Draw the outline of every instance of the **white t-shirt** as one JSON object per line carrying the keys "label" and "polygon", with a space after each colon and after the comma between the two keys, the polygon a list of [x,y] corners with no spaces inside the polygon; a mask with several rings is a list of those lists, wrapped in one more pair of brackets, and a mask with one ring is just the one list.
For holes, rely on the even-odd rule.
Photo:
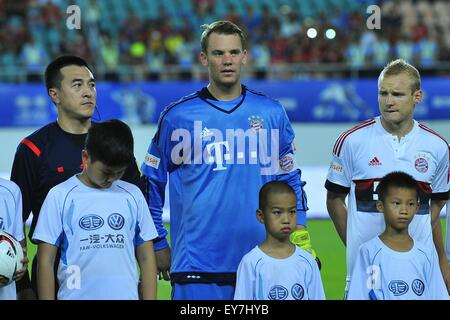
{"label": "white t-shirt", "polygon": [[119,180],[114,182],[111,187],[104,189],[91,188],[83,184],[75,175],[74,176],[64,182],[52,188],[44,201],[33,237],[34,240],[42,241],[56,246],[62,249],[57,275],[59,283],[58,299],[138,299],[138,276],[135,255],[135,247],[158,236],[142,192],[135,185]]}
{"label": "white t-shirt", "polygon": [[290,257],[283,259],[279,259],[268,256],[257,246],[242,258],[237,273],[237,281],[234,299],[237,300],[324,300],[325,296],[319,270],[316,262],[310,254],[297,246],[295,251]]}
{"label": "white t-shirt", "polygon": [[429,210],[429,198],[448,199],[449,181],[448,183],[449,157],[448,145],[445,140],[430,129],[415,121],[413,128],[408,134],[399,141],[397,137],[389,133],[382,127],[380,117],[376,117],[361,124],[343,133],[336,141],[326,184],[328,190],[336,192],[349,192],[347,219],[347,279],[349,279],[355,261],[359,246],[363,243],[380,234],[385,228],[383,214],[377,211],[375,205],[378,196],[374,191],[383,176],[393,171],[402,171],[408,173],[417,180],[422,191],[419,211],[415,216],[409,227],[409,232],[412,237],[430,247],[434,247],[432,236],[431,221]]}
{"label": "white t-shirt", "polygon": [[347,299],[354,300],[448,300],[449,296],[441,273],[437,255],[435,251],[419,242],[415,241],[412,249],[406,252],[402,252],[394,251],[383,243],[377,236],[362,245],[356,258],[348,293]]}
{"label": "white t-shirt", "polygon": [[[22,216],[22,198],[20,189],[14,182],[0,178],[0,230],[3,230],[14,236],[19,241],[24,239]],[[15,281],[10,284],[0,288],[0,300],[16,300],[16,290]]]}

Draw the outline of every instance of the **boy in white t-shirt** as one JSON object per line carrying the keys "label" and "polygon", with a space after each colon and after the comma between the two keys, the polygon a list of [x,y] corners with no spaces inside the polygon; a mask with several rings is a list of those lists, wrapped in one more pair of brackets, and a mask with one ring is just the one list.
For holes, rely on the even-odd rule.
{"label": "boy in white t-shirt", "polygon": [[383,233],[361,245],[356,260],[349,287],[348,299],[365,300],[440,300],[449,298],[448,293],[440,269],[436,250],[414,239],[409,235],[408,228],[419,207],[419,188],[415,178],[403,172],[395,171],[384,176],[377,188],[379,199],[376,203],[377,209],[384,214],[386,227]]}
{"label": "boy in white t-shirt", "polygon": [[143,299],[156,299],[156,286],[157,272],[152,240],[158,236],[143,194],[135,185],[119,180],[133,158],[133,138],[130,128],[124,123],[118,120],[111,120],[100,123],[93,124],[88,132],[84,150],[82,151],[83,171],[51,189],[42,206],[33,239],[39,241],[38,252],[38,299],[55,299],[54,261],[58,247],[62,250],[57,275],[59,285],[57,299],[138,299],[138,274],[136,263],[137,258],[141,273]]}
{"label": "boy in white t-shirt", "polygon": [[289,237],[296,227],[297,199],[295,191],[286,183],[281,181],[272,181],[265,184],[259,192],[259,208],[256,212],[257,219],[266,227],[266,239],[243,257],[237,270],[237,281],[234,300],[324,300],[325,296],[318,266],[312,255],[292,243]]}

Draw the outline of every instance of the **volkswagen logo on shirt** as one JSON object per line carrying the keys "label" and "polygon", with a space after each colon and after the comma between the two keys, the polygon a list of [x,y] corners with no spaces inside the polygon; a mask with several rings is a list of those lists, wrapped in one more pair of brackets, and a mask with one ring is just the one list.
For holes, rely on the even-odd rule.
{"label": "volkswagen logo on shirt", "polygon": [[424,292],[425,286],[423,282],[419,279],[415,279],[412,283],[413,284],[411,286],[413,291],[416,295],[421,296]]}
{"label": "volkswagen logo on shirt", "polygon": [[125,220],[123,216],[118,213],[114,213],[110,215],[107,220],[108,224],[112,229],[117,230],[121,230],[124,225]]}
{"label": "volkswagen logo on shirt", "polygon": [[294,299],[297,300],[302,300],[304,296],[304,290],[302,286],[299,284],[297,283],[293,285],[291,289],[291,293]]}
{"label": "volkswagen logo on shirt", "polygon": [[87,230],[94,230],[98,229],[102,227],[104,223],[104,220],[98,215],[94,214],[90,214],[82,217],[79,221],[79,225],[82,229]]}

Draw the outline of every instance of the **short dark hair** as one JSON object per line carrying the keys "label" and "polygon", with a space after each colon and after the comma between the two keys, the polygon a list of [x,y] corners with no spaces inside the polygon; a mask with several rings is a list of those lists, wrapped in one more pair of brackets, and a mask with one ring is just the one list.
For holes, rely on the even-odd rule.
{"label": "short dark hair", "polygon": [[102,122],[93,123],[89,129],[85,142],[85,149],[87,150],[92,162],[99,161],[108,166],[117,167],[128,165],[134,160],[134,140],[131,130],[128,125],[119,120],[113,119]]}
{"label": "short dark hair", "polygon": [[266,207],[268,203],[268,199],[271,194],[289,193],[293,195],[297,198],[297,196],[295,192],[291,186],[285,182],[283,181],[271,181],[263,185],[259,192],[259,209],[263,211]]}
{"label": "short dark hair", "polygon": [[388,191],[390,187],[395,187],[408,189],[416,191],[416,197],[419,201],[419,187],[417,181],[410,175],[404,172],[400,171],[394,171],[384,176],[381,180],[376,190],[377,191],[379,200],[384,201],[386,198]]}
{"label": "short dark hair", "polygon": [[201,48],[202,52],[207,53],[208,42],[209,36],[213,33],[229,35],[237,34],[240,38],[242,47],[244,50],[246,47],[246,38],[242,30],[235,24],[229,21],[223,20],[219,20],[221,21],[216,21],[210,24],[205,24],[200,27],[204,30],[201,35]]}
{"label": "short dark hair", "polygon": [[57,58],[52,61],[47,67],[45,71],[45,81],[47,92],[51,88],[60,88],[62,79],[62,75],[60,71],[63,67],[74,65],[88,68],[92,73],[92,70],[85,60],[77,56],[69,55],[65,55]]}

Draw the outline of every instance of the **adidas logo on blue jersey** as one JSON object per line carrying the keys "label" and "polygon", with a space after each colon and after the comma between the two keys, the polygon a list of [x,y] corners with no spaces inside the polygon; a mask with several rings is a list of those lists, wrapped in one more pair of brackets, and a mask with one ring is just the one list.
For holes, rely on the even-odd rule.
{"label": "adidas logo on blue jersey", "polygon": [[209,137],[213,135],[213,133],[206,127],[202,130],[201,137],[204,138]]}

